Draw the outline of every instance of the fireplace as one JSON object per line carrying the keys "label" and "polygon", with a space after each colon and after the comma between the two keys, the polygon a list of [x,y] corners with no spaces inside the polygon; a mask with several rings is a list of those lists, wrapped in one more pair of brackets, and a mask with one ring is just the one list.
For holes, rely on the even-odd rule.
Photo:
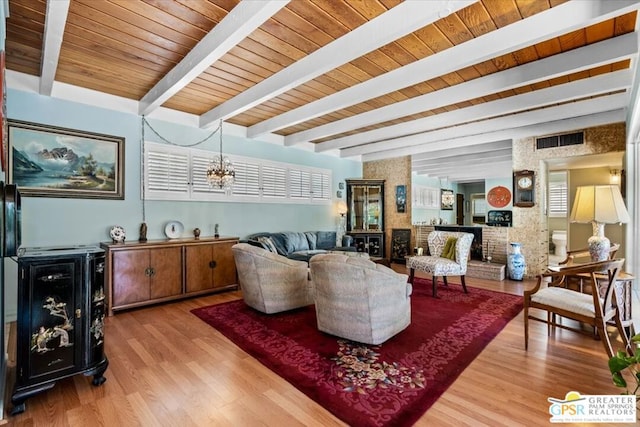
{"label": "fireplace", "polygon": [[447,225],[436,225],[434,230],[448,231],[459,232],[463,232],[470,233],[474,235],[471,248],[470,256],[472,260],[476,260],[483,261],[482,229],[482,227],[467,226]]}

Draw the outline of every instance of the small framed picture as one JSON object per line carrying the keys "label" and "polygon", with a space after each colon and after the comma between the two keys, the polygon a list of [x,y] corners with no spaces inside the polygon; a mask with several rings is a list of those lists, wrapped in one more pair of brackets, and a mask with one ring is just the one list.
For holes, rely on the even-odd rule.
{"label": "small framed picture", "polygon": [[446,189],[442,189],[441,192],[441,210],[453,210],[453,209],[455,202],[455,195],[453,191],[453,190]]}
{"label": "small framed picture", "polygon": [[405,213],[406,211],[406,186],[404,185],[400,185],[396,186],[396,208],[398,213]]}

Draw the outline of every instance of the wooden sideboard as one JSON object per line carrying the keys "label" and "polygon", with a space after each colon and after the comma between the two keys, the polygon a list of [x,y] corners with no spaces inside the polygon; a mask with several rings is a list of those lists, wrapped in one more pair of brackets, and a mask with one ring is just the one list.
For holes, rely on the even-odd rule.
{"label": "wooden sideboard", "polygon": [[230,289],[237,289],[237,277],[235,263],[231,247],[239,241],[237,237],[222,237],[218,238],[151,240],[143,243],[139,242],[115,243],[105,242],[100,245],[106,252],[106,283],[108,291],[108,312],[111,316],[115,311]]}

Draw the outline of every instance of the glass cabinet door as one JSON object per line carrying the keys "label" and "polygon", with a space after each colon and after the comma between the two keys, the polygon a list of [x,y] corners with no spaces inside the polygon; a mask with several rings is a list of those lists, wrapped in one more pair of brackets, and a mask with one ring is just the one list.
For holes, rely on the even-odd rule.
{"label": "glass cabinet door", "polygon": [[350,218],[351,230],[365,230],[367,218],[365,215],[367,203],[367,187],[363,186],[351,186],[351,195]]}
{"label": "glass cabinet door", "polygon": [[382,211],[381,198],[381,188],[378,186],[372,186],[367,188],[368,192],[367,201],[367,230],[382,230],[382,219],[381,215]]}
{"label": "glass cabinet door", "polygon": [[383,222],[384,196],[384,186],[380,181],[369,183],[364,180],[347,180],[347,193],[348,213],[347,224],[349,232],[359,232],[384,231]]}

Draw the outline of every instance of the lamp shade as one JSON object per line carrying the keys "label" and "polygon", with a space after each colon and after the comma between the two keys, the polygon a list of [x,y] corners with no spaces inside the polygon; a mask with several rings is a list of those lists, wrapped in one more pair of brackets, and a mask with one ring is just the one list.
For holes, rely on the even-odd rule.
{"label": "lamp shade", "polygon": [[584,223],[595,222],[603,224],[626,223],[630,221],[629,215],[624,203],[619,187],[616,185],[592,185],[588,186],[578,186],[570,217],[570,222]]}

